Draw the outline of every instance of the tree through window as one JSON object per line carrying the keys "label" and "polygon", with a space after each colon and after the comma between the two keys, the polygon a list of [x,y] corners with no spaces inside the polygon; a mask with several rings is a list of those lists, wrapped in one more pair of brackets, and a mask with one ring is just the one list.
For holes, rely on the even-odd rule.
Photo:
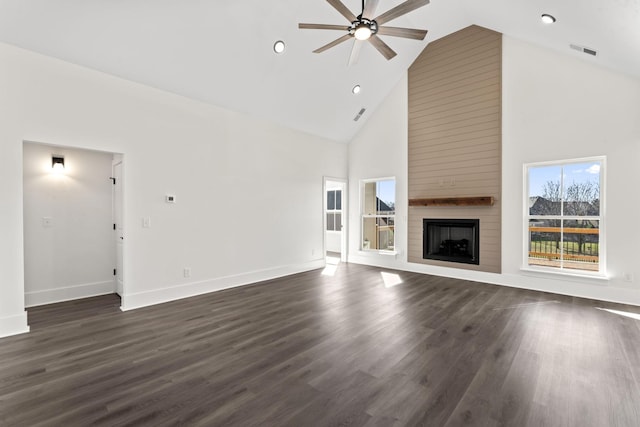
{"label": "tree through window", "polygon": [[555,269],[588,272],[603,272],[604,247],[603,218],[602,214],[604,158],[595,158],[553,163],[526,165],[528,189],[527,194],[527,245],[525,253],[527,265]]}

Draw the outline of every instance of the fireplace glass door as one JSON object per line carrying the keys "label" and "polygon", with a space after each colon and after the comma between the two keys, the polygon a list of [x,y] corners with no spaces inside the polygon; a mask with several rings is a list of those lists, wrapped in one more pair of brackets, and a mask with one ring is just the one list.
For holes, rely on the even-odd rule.
{"label": "fireplace glass door", "polygon": [[460,263],[479,264],[479,219],[423,219],[423,258]]}

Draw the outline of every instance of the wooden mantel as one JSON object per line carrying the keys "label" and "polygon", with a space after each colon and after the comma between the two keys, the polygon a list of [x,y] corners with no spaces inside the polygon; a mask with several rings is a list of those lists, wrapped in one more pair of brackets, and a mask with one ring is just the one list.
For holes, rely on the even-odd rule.
{"label": "wooden mantel", "polygon": [[462,197],[440,198],[431,198],[409,199],[409,206],[493,206],[495,201],[493,196],[481,196],[479,197]]}

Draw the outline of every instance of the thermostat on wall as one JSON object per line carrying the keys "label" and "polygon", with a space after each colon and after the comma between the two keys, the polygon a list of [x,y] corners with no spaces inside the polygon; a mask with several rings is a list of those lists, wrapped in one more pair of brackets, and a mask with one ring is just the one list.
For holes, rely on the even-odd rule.
{"label": "thermostat on wall", "polygon": [[166,195],[165,198],[166,203],[176,203],[176,199],[175,195]]}

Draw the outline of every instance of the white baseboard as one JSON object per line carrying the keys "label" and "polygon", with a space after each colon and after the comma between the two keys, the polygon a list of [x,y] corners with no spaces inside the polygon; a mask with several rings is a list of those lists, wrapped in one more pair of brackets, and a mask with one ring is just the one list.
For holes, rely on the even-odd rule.
{"label": "white baseboard", "polygon": [[109,281],[90,283],[59,288],[30,292],[25,292],[25,306],[30,307],[59,302],[96,296],[114,293],[116,290],[115,279]]}
{"label": "white baseboard", "polygon": [[30,329],[28,325],[27,318],[27,312],[25,311],[17,315],[6,317],[0,318],[0,338],[29,332]]}
{"label": "white baseboard", "polygon": [[185,298],[231,288],[252,284],[263,281],[298,273],[325,267],[325,259],[323,258],[300,264],[284,266],[223,277],[202,281],[188,283],[160,289],[137,293],[127,293],[125,284],[125,294],[122,298],[122,303],[121,310],[126,311]]}
{"label": "white baseboard", "polygon": [[391,257],[375,256],[365,256],[349,255],[349,263],[367,265],[398,270],[484,283],[570,296],[631,305],[640,306],[640,290],[621,287],[595,279],[569,277],[558,275],[554,277],[550,276],[535,275],[525,272],[518,274],[492,273],[469,270],[427,265],[395,260]]}

